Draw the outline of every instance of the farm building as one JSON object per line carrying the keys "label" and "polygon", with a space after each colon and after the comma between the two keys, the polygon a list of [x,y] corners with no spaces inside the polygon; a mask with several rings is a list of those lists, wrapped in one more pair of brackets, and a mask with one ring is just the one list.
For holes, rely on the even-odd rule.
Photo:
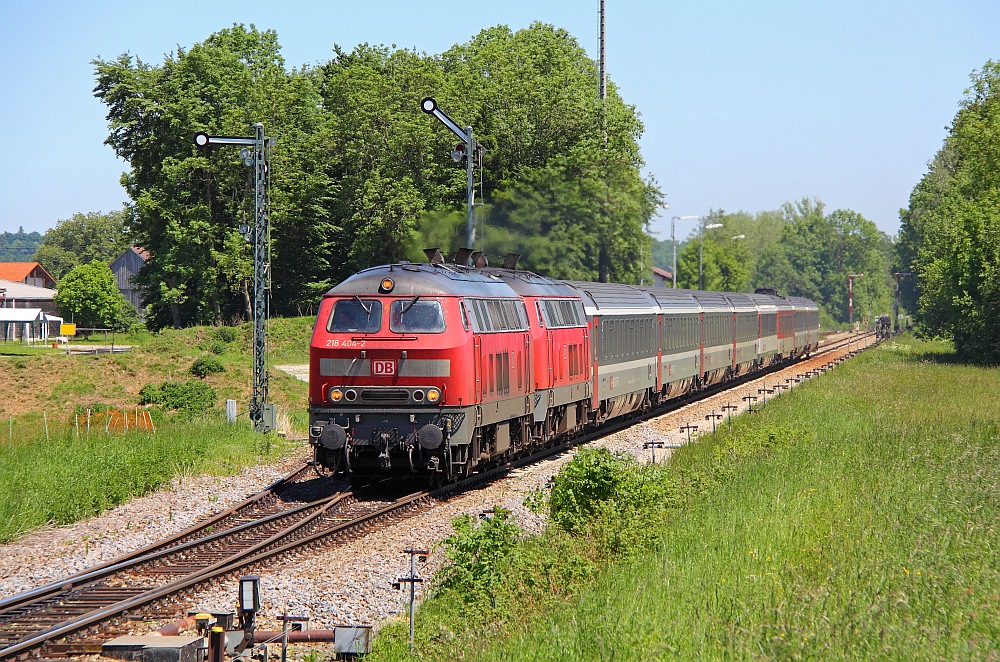
{"label": "farm building", "polygon": [[56,305],[54,299],[57,290],[38,286],[30,285],[0,278],[0,308],[38,308],[48,314],[53,315],[56,311]]}
{"label": "farm building", "polygon": [[111,263],[110,268],[116,279],[118,289],[122,294],[141,314],[143,309],[141,294],[134,284],[133,279],[136,273],[144,267],[149,258],[149,252],[142,248],[129,247]]}
{"label": "farm building", "polygon": [[0,279],[37,287],[50,289],[55,288],[56,283],[53,277],[37,262],[0,262]]}

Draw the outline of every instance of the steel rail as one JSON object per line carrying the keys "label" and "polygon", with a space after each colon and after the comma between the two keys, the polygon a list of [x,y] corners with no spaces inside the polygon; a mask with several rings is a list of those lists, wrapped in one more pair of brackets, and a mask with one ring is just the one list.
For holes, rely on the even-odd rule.
{"label": "steel rail", "polygon": [[[183,530],[164,540],[151,544],[48,584],[0,600],[0,615],[53,595],[79,587],[81,583],[89,583],[137,564],[187,548],[207,539],[194,537],[201,532],[212,529],[219,523],[228,518],[237,516],[239,512],[257,504],[266,498],[275,495],[279,488],[290,483],[311,466],[307,463],[269,485],[259,492],[226,510]],[[222,529],[222,534],[232,529]],[[208,538],[218,538],[215,533]]]}
{"label": "steel rail", "polygon": [[[308,517],[286,528],[263,541],[200,570],[165,585],[90,613],[83,617],[37,634],[0,650],[0,659],[17,656],[57,639],[181,592],[211,580],[263,562],[290,551],[307,547],[382,519],[421,502],[460,492],[508,473],[513,469],[525,466],[601,437],[629,428],[637,422],[658,416],[690,403],[670,401],[670,406],[661,406],[640,415],[609,422],[599,428],[549,445],[535,452],[519,457],[455,483],[430,491],[415,492],[374,511],[344,522],[309,533],[301,538],[281,542],[303,530],[325,514],[332,507],[345,498],[346,494],[335,495]],[[700,398],[716,394],[768,374],[792,367],[794,363],[777,365],[771,370],[748,374],[720,389],[707,389],[696,393]],[[794,362],[817,357],[871,335],[870,333],[839,340],[825,346],[816,354],[801,358]],[[234,509],[230,512],[264,497],[262,492]],[[97,569],[76,574],[77,581]],[[210,524],[204,523],[190,529],[202,529]],[[299,508],[316,506],[318,501]]]}

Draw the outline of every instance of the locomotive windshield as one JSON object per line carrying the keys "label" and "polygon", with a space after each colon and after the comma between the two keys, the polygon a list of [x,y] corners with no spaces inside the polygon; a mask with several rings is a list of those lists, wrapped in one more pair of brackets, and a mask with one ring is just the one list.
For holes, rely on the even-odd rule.
{"label": "locomotive windshield", "polygon": [[439,301],[429,300],[421,300],[419,296],[409,300],[395,300],[390,305],[390,330],[397,333],[439,333],[444,332],[446,328],[442,306]]}
{"label": "locomotive windshield", "polygon": [[330,333],[345,332],[376,333],[381,329],[382,319],[382,302],[377,300],[363,300],[356,296],[350,300],[340,300],[335,303],[328,327]]}

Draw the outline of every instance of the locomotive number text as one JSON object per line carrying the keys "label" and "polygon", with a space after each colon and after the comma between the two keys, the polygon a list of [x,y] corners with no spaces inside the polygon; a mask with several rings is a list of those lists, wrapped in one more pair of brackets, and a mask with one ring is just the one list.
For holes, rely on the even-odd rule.
{"label": "locomotive number text", "polygon": [[367,342],[364,340],[345,340],[341,341],[340,339],[328,339],[324,342],[326,347],[364,347]]}

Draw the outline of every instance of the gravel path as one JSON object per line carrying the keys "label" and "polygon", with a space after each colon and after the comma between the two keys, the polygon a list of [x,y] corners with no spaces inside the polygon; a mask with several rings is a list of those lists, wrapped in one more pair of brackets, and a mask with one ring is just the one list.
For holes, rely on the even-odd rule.
{"label": "gravel path", "polygon": [[[452,533],[451,520],[462,513],[478,514],[498,504],[510,510],[524,531],[537,533],[545,523],[522,505],[529,492],[543,487],[574,454],[568,453],[516,471],[509,477],[443,503],[390,530],[376,531],[346,545],[306,558],[282,560],[260,575],[263,610],[259,627],[281,630],[276,617],[283,613],[311,616],[310,628],[327,628],[346,623],[381,625],[398,614],[406,614],[405,591],[392,590],[390,582],[409,571],[409,557],[401,551],[412,545],[432,550],[427,563],[417,569],[421,577],[430,578],[445,560],[438,543]],[[15,543],[0,547],[0,595],[8,596],[67,575],[155,541],[223,509],[270,484],[307,456],[305,447],[300,455],[275,465],[255,467],[229,478],[205,477],[178,479],[168,488],[150,496],[136,499],[95,518],[69,526],[40,530]],[[685,407],[590,444],[635,455],[643,461],[650,461],[650,451],[643,448],[644,441],[662,441],[668,448],[656,451],[658,462],[688,439],[678,428],[698,424],[700,434],[712,427],[704,417],[730,403],[738,408],[734,416],[746,410],[745,396],[758,396],[757,390],[804,370],[798,365],[773,375],[754,380],[738,388]],[[193,599],[191,606],[210,610],[235,609],[236,585],[205,589]],[[136,634],[152,629],[149,625],[137,624]]]}

